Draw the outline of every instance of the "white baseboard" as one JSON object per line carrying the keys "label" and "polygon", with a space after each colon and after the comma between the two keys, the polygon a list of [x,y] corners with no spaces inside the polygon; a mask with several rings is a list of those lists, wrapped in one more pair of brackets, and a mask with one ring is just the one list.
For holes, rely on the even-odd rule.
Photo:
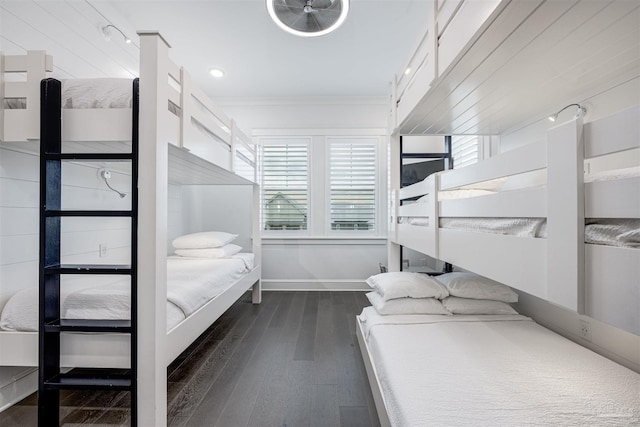
{"label": "white baseboard", "polygon": [[303,279],[297,280],[283,280],[261,279],[262,291],[370,291],[371,289],[364,281],[360,280],[307,280]]}
{"label": "white baseboard", "polygon": [[0,389],[0,412],[1,412],[38,390],[38,368],[28,368],[18,377],[13,381],[1,386]]}

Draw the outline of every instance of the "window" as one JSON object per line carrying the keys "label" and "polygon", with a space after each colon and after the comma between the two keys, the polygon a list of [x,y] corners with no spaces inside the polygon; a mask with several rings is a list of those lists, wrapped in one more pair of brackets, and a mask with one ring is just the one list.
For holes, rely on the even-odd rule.
{"label": "window", "polygon": [[304,139],[287,139],[283,140],[264,140],[261,146],[262,159],[261,163],[262,211],[262,218],[263,230],[307,230],[308,220],[309,181],[308,177],[309,151],[309,141]]}
{"label": "window", "polygon": [[478,136],[472,135],[474,136],[452,136],[452,150],[453,164],[456,169],[476,163],[479,159],[479,151],[480,141]]}
{"label": "window", "polygon": [[352,231],[375,230],[376,206],[376,143],[368,140],[343,139],[339,140],[329,139],[330,197],[330,216],[331,230],[347,230]]}
{"label": "window", "polygon": [[368,238],[386,235],[386,222],[378,220],[387,213],[386,196],[383,192],[386,174],[386,162],[381,161],[380,151],[384,146],[385,138],[366,130],[364,134],[336,136],[323,135],[301,136],[285,129],[282,136],[272,134],[258,137],[261,192],[261,226],[264,236],[276,237],[285,235],[303,238]]}

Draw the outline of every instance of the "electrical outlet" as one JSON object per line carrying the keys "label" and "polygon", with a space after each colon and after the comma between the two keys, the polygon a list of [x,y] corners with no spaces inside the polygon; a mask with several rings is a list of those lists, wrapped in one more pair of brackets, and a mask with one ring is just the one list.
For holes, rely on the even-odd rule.
{"label": "electrical outlet", "polygon": [[579,333],[582,338],[590,342],[591,340],[591,332],[590,323],[584,320],[580,320],[580,328]]}
{"label": "electrical outlet", "polygon": [[101,244],[99,244],[99,257],[106,257],[107,255],[107,245],[103,243]]}

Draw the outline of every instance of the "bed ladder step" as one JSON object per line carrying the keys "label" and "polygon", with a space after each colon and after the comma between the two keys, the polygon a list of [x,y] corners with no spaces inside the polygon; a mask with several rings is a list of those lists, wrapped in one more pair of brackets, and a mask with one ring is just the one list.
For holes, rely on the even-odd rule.
{"label": "bed ladder step", "polygon": [[57,390],[66,389],[70,390],[75,389],[114,390],[119,390],[126,391],[131,390],[132,386],[131,376],[128,372],[124,374],[116,372],[112,373],[105,369],[103,373],[96,372],[84,374],[82,373],[78,374],[70,373],[57,375],[44,382],[45,389],[52,390]]}
{"label": "bed ladder step", "polygon": [[[40,200],[39,293],[39,361],[38,426],[45,427],[60,424],[60,389],[81,390],[87,389],[125,391],[130,395],[131,426],[137,426],[137,329],[137,276],[138,178],[139,80],[135,79],[132,86],[133,98],[131,140],[131,153],[63,153],[61,97],[61,82],[54,79],[44,79],[41,83],[40,164]],[[131,188],[129,193],[120,195],[124,200],[114,197],[109,205],[115,209],[105,210],[102,205],[95,209],[88,203],[78,209],[64,209],[62,201],[63,187],[63,169],[65,161],[110,162],[126,162],[131,171]],[[121,217],[130,219],[129,241],[130,245],[128,264],[99,264],[97,252],[88,257],[89,264],[65,263],[61,251],[66,235],[62,231],[63,218],[71,218],[65,221],[76,224],[75,218],[94,218],[92,228],[98,228],[102,218]],[[91,284],[94,279],[90,275],[128,276],[130,289],[130,319],[97,320],[93,319],[61,319],[61,310],[65,280],[62,276],[75,275],[75,279]],[[66,333],[117,334],[129,334],[121,337],[129,341],[130,358],[121,362],[130,369],[112,369],[92,368],[74,369],[67,373],[61,373],[61,355],[66,351],[62,337]],[[88,361],[79,360],[79,364],[92,364]],[[104,288],[109,289],[108,283]]]}
{"label": "bed ladder step", "polygon": [[110,333],[130,333],[132,329],[130,320],[85,319],[60,319],[60,320],[48,323],[45,326],[45,332],[49,333],[64,332],[90,332],[97,333],[101,332]]}
{"label": "bed ladder step", "polygon": [[130,265],[126,264],[57,264],[45,267],[44,274],[64,274],[68,275],[75,274],[94,274],[117,275],[130,275],[132,270]]}
{"label": "bed ladder step", "polygon": [[86,161],[116,161],[120,160],[123,161],[132,160],[133,158],[132,153],[45,153],[45,160],[63,160]]}
{"label": "bed ladder step", "polygon": [[129,217],[133,216],[132,211],[126,210],[45,210],[43,213],[45,217]]}

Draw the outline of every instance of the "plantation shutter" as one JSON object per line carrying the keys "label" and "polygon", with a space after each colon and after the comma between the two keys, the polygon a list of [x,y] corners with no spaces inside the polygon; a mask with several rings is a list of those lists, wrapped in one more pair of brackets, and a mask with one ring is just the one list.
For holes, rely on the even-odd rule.
{"label": "plantation shutter", "polygon": [[308,177],[309,149],[308,142],[292,141],[290,142],[265,142],[261,145],[262,159],[261,165],[262,189],[262,220],[263,230],[306,230],[308,225],[308,202],[309,182]]}
{"label": "plantation shutter", "polygon": [[338,141],[330,141],[330,218],[332,230],[375,230],[376,196],[376,142],[371,140],[363,141],[351,141],[342,139]]}
{"label": "plantation shutter", "polygon": [[479,157],[479,136],[454,136],[452,139],[452,154],[454,167],[456,169],[476,163]]}

